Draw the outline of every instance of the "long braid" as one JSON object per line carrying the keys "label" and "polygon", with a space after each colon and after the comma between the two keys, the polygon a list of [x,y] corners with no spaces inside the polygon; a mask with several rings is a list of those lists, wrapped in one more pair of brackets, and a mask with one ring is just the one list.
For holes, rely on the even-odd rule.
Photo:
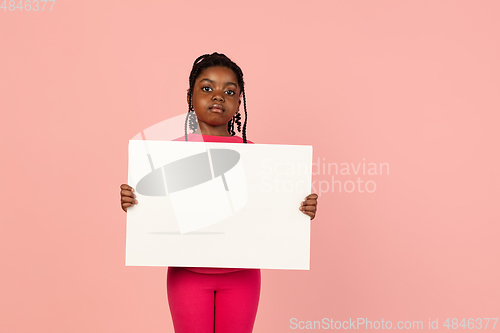
{"label": "long braid", "polygon": [[238,112],[234,118],[234,122],[237,124],[238,132],[241,132],[241,113]]}
{"label": "long braid", "polygon": [[242,95],[243,93],[244,107],[245,115],[245,119],[243,127],[243,139],[244,143],[247,143],[246,137],[246,133],[247,117],[247,112],[246,101],[245,92],[243,89]]}
{"label": "long braid", "polygon": [[234,117],[230,119],[228,123],[228,126],[227,126],[229,134],[231,134],[231,136],[234,136],[236,134],[234,130],[234,126],[236,119],[235,121],[235,117]]}

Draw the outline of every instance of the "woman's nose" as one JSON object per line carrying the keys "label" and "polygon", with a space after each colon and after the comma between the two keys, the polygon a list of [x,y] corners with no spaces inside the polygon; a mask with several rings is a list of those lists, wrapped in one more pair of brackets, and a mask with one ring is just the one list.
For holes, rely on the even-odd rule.
{"label": "woman's nose", "polygon": [[223,94],[217,91],[215,91],[212,97],[213,100],[217,100],[222,101],[224,100],[223,95]]}

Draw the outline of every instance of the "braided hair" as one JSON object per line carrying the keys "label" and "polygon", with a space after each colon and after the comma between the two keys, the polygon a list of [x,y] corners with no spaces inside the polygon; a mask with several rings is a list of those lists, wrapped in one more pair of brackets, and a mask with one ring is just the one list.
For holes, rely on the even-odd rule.
{"label": "braided hair", "polygon": [[[185,141],[187,141],[187,124],[189,119],[189,127],[192,131],[193,134],[197,128],[196,116],[192,104],[192,95],[196,79],[204,69],[217,66],[229,68],[235,73],[240,87],[240,92],[243,96],[245,116],[242,135],[244,143],[247,143],[246,135],[247,113],[245,92],[244,88],[243,73],[240,67],[230,60],[226,55],[215,52],[211,54],[205,54],[197,58],[194,62],[189,78],[189,87],[188,92],[189,100],[188,111],[185,122]],[[233,136],[236,134],[234,130],[234,125],[237,125],[238,132],[241,132],[241,116],[238,112],[228,123],[228,132]]]}

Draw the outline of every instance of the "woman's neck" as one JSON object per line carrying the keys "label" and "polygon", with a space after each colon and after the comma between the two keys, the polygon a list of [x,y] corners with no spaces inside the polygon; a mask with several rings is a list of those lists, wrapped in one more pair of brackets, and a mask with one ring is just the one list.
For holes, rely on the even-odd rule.
{"label": "woman's neck", "polygon": [[194,134],[206,135],[217,136],[226,137],[230,137],[229,132],[228,134],[227,129],[225,133],[215,130],[214,131],[210,131],[209,129],[200,129],[200,127],[198,127],[195,132]]}

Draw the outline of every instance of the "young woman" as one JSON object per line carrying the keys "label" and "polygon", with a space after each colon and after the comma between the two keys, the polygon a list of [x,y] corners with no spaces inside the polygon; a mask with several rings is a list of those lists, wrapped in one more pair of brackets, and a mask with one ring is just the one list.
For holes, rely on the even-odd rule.
{"label": "young woman", "polygon": [[[259,300],[261,278],[260,269],[176,267],[169,267],[167,277],[167,291],[169,304],[176,333],[231,333],[241,333],[252,332]],[[214,142],[254,143],[246,139],[247,112],[243,76],[241,68],[223,54],[214,53],[200,56],[195,60],[189,79],[189,88],[187,94],[188,110],[185,126],[185,136],[175,140]],[[127,208],[137,204],[133,188],[126,184],[121,184],[121,208],[126,212]],[[309,194],[298,208],[313,219],[317,208],[317,194]],[[241,115],[239,110],[242,96],[245,115],[242,137],[235,136],[234,125],[241,133]],[[188,120],[191,133],[187,133]]]}

